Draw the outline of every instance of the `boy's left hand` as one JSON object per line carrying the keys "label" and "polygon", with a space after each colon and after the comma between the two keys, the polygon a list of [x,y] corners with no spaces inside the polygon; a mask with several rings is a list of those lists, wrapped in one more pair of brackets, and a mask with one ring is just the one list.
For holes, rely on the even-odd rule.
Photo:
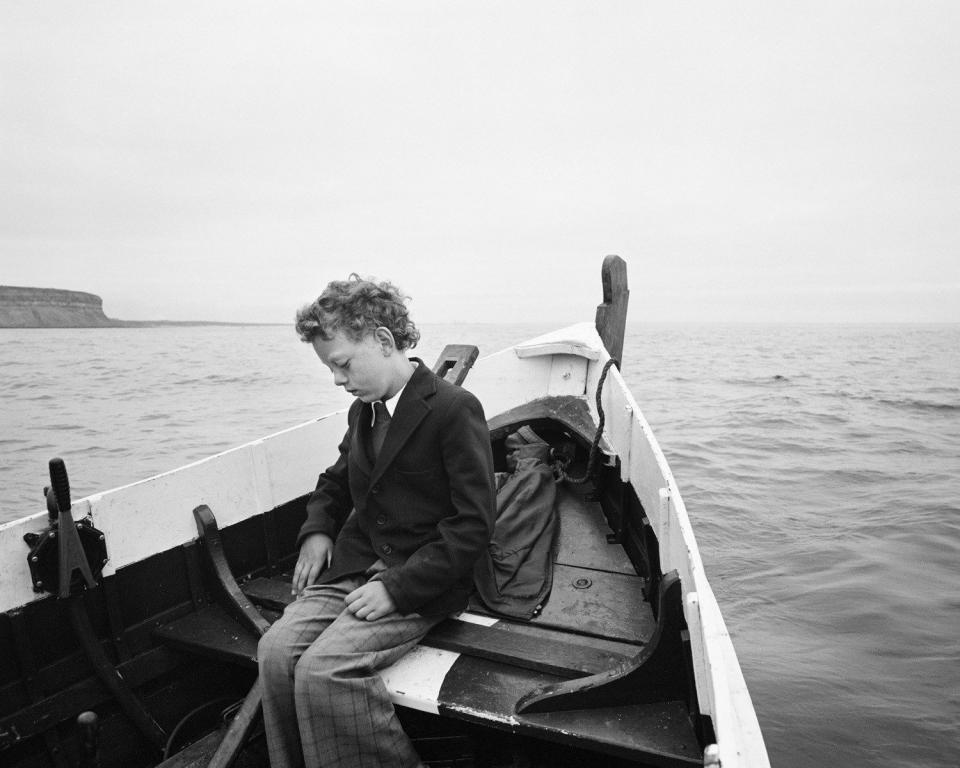
{"label": "boy's left hand", "polygon": [[394,602],[386,588],[382,582],[374,580],[367,582],[348,594],[345,598],[347,610],[360,619],[371,621],[384,617],[397,609]]}

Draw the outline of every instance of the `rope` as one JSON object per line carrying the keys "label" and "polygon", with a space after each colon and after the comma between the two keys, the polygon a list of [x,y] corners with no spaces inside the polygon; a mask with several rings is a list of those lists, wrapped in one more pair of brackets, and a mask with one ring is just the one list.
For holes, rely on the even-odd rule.
{"label": "rope", "polygon": [[593,477],[595,470],[595,465],[598,448],[605,424],[605,413],[601,401],[601,394],[609,369],[620,362],[612,358],[606,362],[599,378],[596,393],[596,404],[599,417],[597,429],[591,447],[586,470],[584,475],[578,478],[568,475],[565,470],[566,464],[558,465],[558,472],[559,480],[568,482],[572,484],[584,484]]}

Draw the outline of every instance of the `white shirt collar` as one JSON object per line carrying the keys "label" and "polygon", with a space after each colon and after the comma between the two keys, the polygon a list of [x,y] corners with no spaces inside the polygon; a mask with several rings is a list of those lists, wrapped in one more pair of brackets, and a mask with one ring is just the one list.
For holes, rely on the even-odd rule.
{"label": "white shirt collar", "polygon": [[406,383],[395,395],[388,400],[382,401],[391,417],[394,415],[396,406],[406,386]]}
{"label": "white shirt collar", "polygon": [[[390,398],[388,400],[382,401],[392,419],[396,406],[399,401],[401,396],[409,381],[409,378],[406,383]],[[371,424],[373,424],[375,420],[375,413],[371,417]]]}

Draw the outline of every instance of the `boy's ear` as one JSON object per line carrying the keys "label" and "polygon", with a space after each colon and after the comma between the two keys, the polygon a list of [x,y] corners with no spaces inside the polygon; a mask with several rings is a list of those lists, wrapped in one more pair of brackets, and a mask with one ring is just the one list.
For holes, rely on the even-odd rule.
{"label": "boy's ear", "polygon": [[388,328],[381,326],[374,331],[374,336],[384,354],[387,355],[396,350],[396,344],[392,333]]}

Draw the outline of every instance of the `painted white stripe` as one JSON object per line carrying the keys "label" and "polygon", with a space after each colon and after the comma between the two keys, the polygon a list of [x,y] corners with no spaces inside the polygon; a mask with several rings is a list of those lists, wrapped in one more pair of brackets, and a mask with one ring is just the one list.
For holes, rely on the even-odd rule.
{"label": "painted white stripe", "polygon": [[[394,703],[421,711],[438,714],[439,692],[447,674],[460,656],[457,652],[442,650],[424,646],[416,646],[408,654],[391,666],[380,672]],[[450,617],[456,620],[484,626],[492,626],[498,622],[498,618],[465,612]]]}
{"label": "painted white stripe", "polygon": [[494,617],[471,613],[467,611],[462,612],[462,613],[452,616],[452,618],[469,623],[485,626],[492,626],[498,622],[498,619]]}
{"label": "painted white stripe", "polygon": [[414,709],[438,715],[438,702],[440,689],[448,672],[459,657],[459,653],[422,646],[416,646],[400,660],[380,672],[393,702]]}

